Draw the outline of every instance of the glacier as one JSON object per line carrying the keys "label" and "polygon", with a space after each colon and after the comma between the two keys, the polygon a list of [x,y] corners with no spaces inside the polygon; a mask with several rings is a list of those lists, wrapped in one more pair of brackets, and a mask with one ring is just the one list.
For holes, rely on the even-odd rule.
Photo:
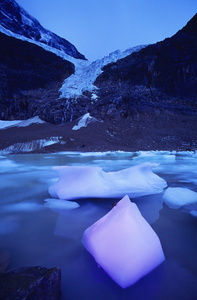
{"label": "glacier", "polygon": [[78,97],[83,94],[84,91],[88,91],[92,92],[92,101],[96,101],[97,97],[96,92],[97,88],[94,84],[94,82],[98,76],[102,73],[102,68],[106,65],[110,63],[114,62],[127,56],[134,52],[138,51],[147,46],[145,45],[141,45],[134,47],[130,48],[122,52],[119,49],[113,52],[101,59],[92,62],[88,61],[80,60],[74,60],[70,61],[75,64],[75,73],[66,79],[60,89],[61,94],[60,98],[76,99]]}
{"label": "glacier", "polygon": [[[67,50],[62,43],[62,39],[53,33],[48,30],[44,29],[35,18],[31,17],[22,7],[19,8],[22,22],[22,26],[23,30],[14,32],[14,28],[8,29],[9,27],[4,26],[0,24],[0,32],[12,37],[35,44],[40,47],[47,51],[49,51],[66,60],[74,64],[75,68],[75,73],[65,80],[62,86],[59,91],[61,92],[60,98],[64,98],[71,99],[74,101],[86,91],[92,92],[91,100],[95,102],[98,98],[96,92],[97,88],[94,84],[94,82],[98,76],[102,73],[102,68],[106,65],[110,63],[114,62],[127,56],[134,52],[137,52],[148,45],[142,45],[129,48],[124,51],[117,50],[102,58],[103,59],[98,59],[92,62],[93,61],[86,60],[84,56],[79,53],[77,58],[77,51],[74,46],[65,40],[64,42],[69,44]],[[33,37],[29,37],[29,33],[24,30],[26,25],[36,29],[40,37],[39,38]],[[53,42],[57,39],[58,46]],[[10,18],[7,14],[5,18]],[[58,43],[60,39],[60,46]]]}
{"label": "glacier", "polygon": [[166,181],[152,172],[152,169],[158,165],[156,164],[147,162],[142,164],[125,169],[113,172],[104,172],[101,167],[85,166],[62,166],[53,168],[58,174],[59,178],[58,182],[49,187],[49,193],[54,198],[64,199],[68,200],[84,198],[102,198],[123,197],[126,193],[131,197],[138,197],[146,195],[161,193],[166,186]]}
{"label": "glacier", "polygon": [[117,284],[123,288],[127,288],[137,282],[141,278],[150,272],[164,261],[165,258],[160,241],[157,235],[141,214],[136,205],[130,201],[129,197],[126,195],[110,212],[86,229],[83,235],[82,240],[83,245],[94,258],[96,262]]}

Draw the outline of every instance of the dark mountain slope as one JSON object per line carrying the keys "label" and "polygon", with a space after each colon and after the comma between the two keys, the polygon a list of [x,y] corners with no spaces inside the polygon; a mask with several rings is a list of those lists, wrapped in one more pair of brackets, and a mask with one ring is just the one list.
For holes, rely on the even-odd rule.
{"label": "dark mountain slope", "polygon": [[135,111],[141,112],[153,110],[158,111],[171,110],[169,111],[184,113],[193,113],[197,111],[196,104],[197,106],[197,13],[188,23],[185,27],[172,37],[156,44],[150,45],[138,52],[132,54],[123,59],[104,67],[103,72],[96,80],[95,85],[100,88],[100,97],[106,101],[113,99],[112,104],[115,110],[120,110],[120,106],[124,110],[124,114],[132,113]]}
{"label": "dark mountain slope", "polygon": [[20,36],[23,36],[32,40],[33,41],[39,42],[52,47],[58,50],[60,50],[69,55],[75,58],[80,59],[85,59],[84,55],[83,55],[77,51],[76,47],[66,40],[60,37],[48,30],[42,27],[38,21],[27,13],[24,9],[17,4],[14,0],[1,0],[0,3],[1,10],[0,11],[0,25],[4,28]]}
{"label": "dark mountain slope", "polygon": [[[66,61],[52,53],[47,51],[36,45],[10,37],[4,34],[0,33],[0,103],[1,118],[6,119],[17,118],[15,119],[25,118],[38,114],[43,116],[44,110],[48,105],[51,105],[50,101],[58,99],[58,91],[64,79],[74,73],[74,66],[71,62]],[[54,122],[54,113],[52,108],[51,110],[51,116],[49,113],[48,117],[50,121]]]}

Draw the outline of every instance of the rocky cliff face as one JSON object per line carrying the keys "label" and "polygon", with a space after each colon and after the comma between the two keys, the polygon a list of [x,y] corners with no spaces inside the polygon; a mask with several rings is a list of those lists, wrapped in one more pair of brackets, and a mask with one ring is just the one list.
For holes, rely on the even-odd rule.
{"label": "rocky cliff face", "polygon": [[[4,34],[0,33],[0,41],[1,45],[0,50],[0,79],[1,83],[0,88],[0,103],[1,119],[25,119],[29,116],[33,116],[37,114],[41,115],[53,123],[56,116],[56,111],[59,109],[57,104],[53,110],[53,102],[56,102],[59,96],[58,89],[61,85],[64,79],[74,73],[74,66],[71,62],[66,61],[52,53],[45,50],[33,44],[10,37]],[[48,109],[49,113],[45,113]]]}
{"label": "rocky cliff face", "polygon": [[122,116],[126,116],[135,112],[162,111],[169,111],[189,114],[197,112],[197,20],[197,13],[188,23],[185,27],[172,37],[156,44],[150,45],[138,52],[134,53],[119,61],[103,67],[103,73],[96,79],[95,84],[99,89],[98,95],[104,102],[109,104],[108,113],[113,115],[116,111],[119,115],[122,110]]}

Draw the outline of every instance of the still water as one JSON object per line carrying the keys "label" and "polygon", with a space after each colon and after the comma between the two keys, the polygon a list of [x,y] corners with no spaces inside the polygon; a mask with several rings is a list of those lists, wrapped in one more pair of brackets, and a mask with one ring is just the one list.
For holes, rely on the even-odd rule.
{"label": "still water", "polygon": [[166,259],[159,267],[132,286],[124,290],[117,285],[102,269],[98,268],[94,260],[82,245],[81,240],[84,230],[107,213],[119,199],[85,199],[77,201],[81,207],[71,210],[66,210],[59,208],[50,209],[44,200],[50,197],[48,189],[56,180],[57,174],[52,170],[52,166],[77,165],[101,166],[105,172],[116,171],[146,162],[155,162],[159,164],[153,171],[167,181],[168,187],[185,187],[197,192],[197,154],[189,152],[180,153],[172,152],[138,152],[134,153],[120,152],[94,153],[65,152],[53,154],[24,154],[0,156],[0,249],[9,252],[10,258],[8,270],[19,267],[28,266],[60,267],[62,271],[62,299],[87,300],[91,299],[98,300],[137,299],[157,300],[155,299],[192,300],[197,299],[197,218],[190,214],[190,210],[197,210],[196,205],[179,209],[171,209],[162,201],[162,194],[146,196],[130,200],[136,203],[145,219],[149,222],[159,237],[161,242]]}

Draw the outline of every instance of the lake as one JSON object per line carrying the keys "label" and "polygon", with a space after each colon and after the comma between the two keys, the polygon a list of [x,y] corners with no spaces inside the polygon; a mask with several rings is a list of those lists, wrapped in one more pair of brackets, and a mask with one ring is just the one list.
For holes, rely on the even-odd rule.
{"label": "lake", "polygon": [[100,166],[105,172],[121,170],[145,162],[159,163],[152,171],[167,181],[168,187],[182,187],[197,192],[197,153],[189,152],[168,152],[157,151],[153,152],[117,152],[95,153],[65,152],[50,154],[32,154],[4,155],[0,156],[0,249],[10,253],[10,261],[8,270],[25,266],[61,267],[62,273],[62,299],[93,300],[138,299],[142,300],[167,299],[192,300],[197,299],[197,219],[190,211],[197,211],[197,203],[176,209],[172,209],[165,204],[162,198],[162,193],[135,198],[130,200],[136,203],[141,213],[159,236],[166,259],[160,266],[129,288],[123,289],[116,284],[102,269],[98,267],[93,258],[82,245],[81,240],[84,230],[111,210],[115,202],[121,199],[82,199],[75,201],[81,206],[71,210],[67,210],[56,207],[50,208],[44,200],[50,197],[48,189],[57,179],[57,175],[51,167],[56,166],[84,166]]}

